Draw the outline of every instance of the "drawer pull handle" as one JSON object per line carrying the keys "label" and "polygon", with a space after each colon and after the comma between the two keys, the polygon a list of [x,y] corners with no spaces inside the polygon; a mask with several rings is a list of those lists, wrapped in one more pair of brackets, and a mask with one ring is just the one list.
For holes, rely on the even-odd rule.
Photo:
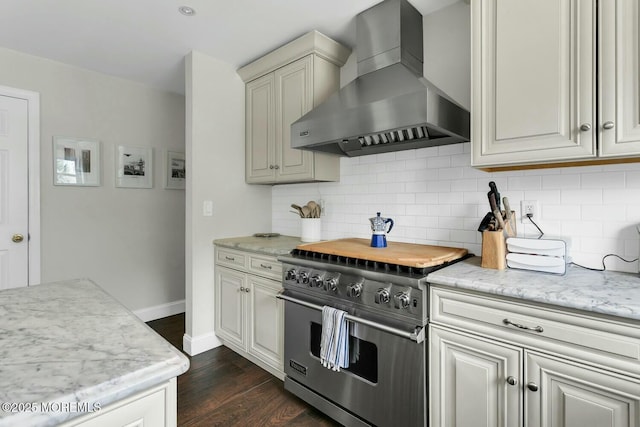
{"label": "drawer pull handle", "polygon": [[267,269],[271,270],[272,268],[272,266],[270,265],[266,265],[261,263],[260,266],[261,267],[265,269]]}
{"label": "drawer pull handle", "polygon": [[520,329],[527,330],[535,331],[536,332],[541,333],[545,330],[540,326],[532,327],[527,326],[517,323],[513,322],[508,319],[504,319],[503,322],[506,325],[510,325]]}
{"label": "drawer pull handle", "polygon": [[225,256],[225,259],[229,261],[235,261],[235,258],[233,257]]}

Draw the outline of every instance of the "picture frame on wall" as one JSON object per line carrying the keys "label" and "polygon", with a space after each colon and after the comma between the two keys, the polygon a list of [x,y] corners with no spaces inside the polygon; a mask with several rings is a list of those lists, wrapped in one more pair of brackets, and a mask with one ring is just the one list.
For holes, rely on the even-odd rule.
{"label": "picture frame on wall", "polygon": [[54,185],[59,186],[101,186],[101,166],[100,141],[91,139],[71,137],[53,136],[53,159]]}
{"label": "picture frame on wall", "polygon": [[166,173],[165,186],[166,189],[185,189],[185,177],[186,173],[185,160],[185,154],[186,153],[166,150],[166,166],[165,175]]}
{"label": "picture frame on wall", "polygon": [[116,187],[123,188],[153,188],[153,149],[150,147],[136,147],[120,145],[116,147],[116,171],[115,175],[116,183]]}

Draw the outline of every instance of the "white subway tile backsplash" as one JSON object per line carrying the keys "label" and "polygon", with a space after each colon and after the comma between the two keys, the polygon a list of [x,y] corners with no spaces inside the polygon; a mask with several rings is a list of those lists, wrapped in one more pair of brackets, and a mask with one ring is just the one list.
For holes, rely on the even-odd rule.
{"label": "white subway tile backsplash", "polygon": [[[396,223],[388,240],[463,247],[476,254],[481,254],[481,233],[476,231],[480,221],[489,209],[487,198],[488,182],[495,181],[502,196],[508,196],[513,210],[520,211],[520,200],[538,200],[541,212],[535,220],[547,236],[569,237],[572,242],[571,254],[575,262],[592,267],[601,267],[602,257],[610,252],[629,258],[636,258],[640,250],[640,239],[635,226],[640,223],[640,164],[606,165],[489,173],[470,167],[470,143],[341,159],[341,181],[336,183],[318,183],[272,186],[272,230],[283,234],[300,235],[300,219],[290,212],[290,203],[304,204],[309,200],[323,199],[322,239],[332,239],[346,237],[370,238],[370,225],[368,219],[380,211],[383,216],[393,218]],[[606,267],[637,272],[638,263],[628,264],[608,257]],[[517,224],[519,235],[534,238],[540,234],[532,224],[519,222]]]}
{"label": "white subway tile backsplash", "polygon": [[573,188],[577,189],[580,188],[581,182],[581,175],[577,174],[568,174],[564,175],[560,174],[550,174],[548,175],[542,176],[542,189],[546,190],[557,189],[569,189]]}
{"label": "white subway tile backsplash", "polygon": [[542,181],[541,176],[523,176],[519,177],[510,177],[508,180],[508,190],[540,190],[542,187]]}
{"label": "white subway tile backsplash", "polygon": [[598,189],[587,189],[583,190],[561,190],[561,203],[566,204],[576,204],[595,205],[603,203],[603,194],[602,190]]}
{"label": "white subway tile backsplash", "polygon": [[[544,204],[541,209],[541,213],[540,217],[549,220],[577,220],[581,218],[581,205],[562,205]],[[535,216],[533,220],[536,220]]]}
{"label": "white subway tile backsplash", "polygon": [[450,167],[451,165],[451,157],[449,156],[443,156],[439,157],[431,157],[427,158],[427,167],[431,169],[446,168]]}
{"label": "white subway tile backsplash", "polygon": [[603,199],[605,204],[621,204],[636,205],[640,205],[640,189],[608,189],[604,192]]}
{"label": "white subway tile backsplash", "polygon": [[582,188],[617,188],[624,187],[625,183],[625,172],[601,172],[599,173],[587,173],[581,175],[581,184]]}
{"label": "white subway tile backsplash", "polygon": [[462,179],[463,175],[463,167],[457,167],[455,168],[442,168],[438,170],[438,179],[443,180],[451,180]]}
{"label": "white subway tile backsplash", "polygon": [[462,154],[463,152],[463,145],[461,144],[450,144],[448,145],[439,146],[438,149],[438,155],[441,156],[445,156],[455,154]]}

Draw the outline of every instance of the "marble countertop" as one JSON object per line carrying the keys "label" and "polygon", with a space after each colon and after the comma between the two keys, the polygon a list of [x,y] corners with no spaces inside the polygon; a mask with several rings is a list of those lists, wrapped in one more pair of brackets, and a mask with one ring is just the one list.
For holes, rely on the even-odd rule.
{"label": "marble countertop", "polygon": [[[52,402],[71,403],[80,402],[91,407],[96,403],[103,408],[110,404],[184,373],[189,367],[190,360],[94,283],[86,279],[74,280],[0,291],[0,402],[48,404]],[[7,412],[0,406],[0,426],[51,426],[84,414],[70,411],[48,412]]]}
{"label": "marble countertop", "polygon": [[428,282],[437,284],[548,304],[632,319],[640,320],[640,275],[609,271],[601,272],[593,271],[570,265],[567,269],[567,273],[563,276],[512,269],[498,270],[481,268],[479,257],[474,257],[429,274]]}
{"label": "marble countertop", "polygon": [[271,256],[277,256],[287,254],[297,246],[303,243],[299,237],[287,236],[280,235],[276,237],[257,237],[251,236],[231,238],[219,239],[214,240],[213,243],[218,246],[234,249],[248,251]]}

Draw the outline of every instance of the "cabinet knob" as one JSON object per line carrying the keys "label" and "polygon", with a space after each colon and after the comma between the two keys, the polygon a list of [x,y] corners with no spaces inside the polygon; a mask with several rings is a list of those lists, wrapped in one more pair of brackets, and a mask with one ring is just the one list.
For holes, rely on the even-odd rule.
{"label": "cabinet knob", "polygon": [[614,128],[614,123],[612,121],[608,121],[604,123],[603,126],[604,129],[609,130]]}
{"label": "cabinet knob", "polygon": [[19,243],[23,241],[24,240],[24,236],[21,234],[14,234],[11,239],[13,243]]}
{"label": "cabinet knob", "polygon": [[274,165],[270,165],[269,168],[270,169],[274,169]]}
{"label": "cabinet knob", "polygon": [[274,167],[276,170],[279,169],[279,165],[275,165]]}
{"label": "cabinet knob", "polygon": [[580,130],[584,132],[591,130],[591,125],[588,123],[584,123],[580,126]]}
{"label": "cabinet knob", "polygon": [[245,290],[245,288],[241,286],[239,290],[241,291],[239,292],[244,292]]}
{"label": "cabinet knob", "polygon": [[251,292],[250,291],[250,288],[246,288],[243,290],[247,293]]}
{"label": "cabinet knob", "polygon": [[514,377],[513,376],[509,376],[506,381],[509,385],[514,386],[516,386],[518,384],[518,380]]}
{"label": "cabinet knob", "polygon": [[527,384],[527,388],[531,391],[533,392],[537,392],[539,390],[539,386],[536,384],[532,382],[531,382]]}

